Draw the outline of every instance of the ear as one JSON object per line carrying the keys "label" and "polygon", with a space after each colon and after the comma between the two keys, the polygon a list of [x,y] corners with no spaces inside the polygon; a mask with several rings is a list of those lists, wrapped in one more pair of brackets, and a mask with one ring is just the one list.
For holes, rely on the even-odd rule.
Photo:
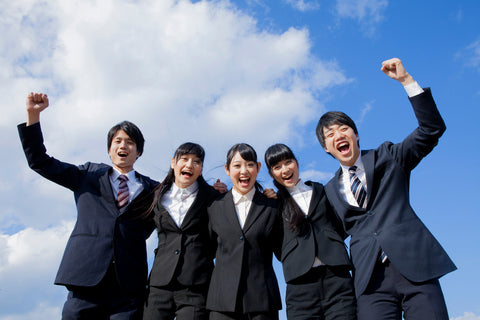
{"label": "ear", "polygon": [[175,163],[175,158],[172,158],[171,163],[171,169],[174,169]]}
{"label": "ear", "polygon": [[227,166],[227,165],[224,166],[226,174],[229,176],[230,176],[230,172]]}
{"label": "ear", "polygon": [[260,170],[261,166],[261,162],[257,162],[258,173]]}

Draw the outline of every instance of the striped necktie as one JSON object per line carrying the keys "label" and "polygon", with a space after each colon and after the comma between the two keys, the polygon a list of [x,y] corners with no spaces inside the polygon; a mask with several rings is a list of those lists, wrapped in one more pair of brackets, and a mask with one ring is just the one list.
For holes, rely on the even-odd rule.
{"label": "striped necktie", "polygon": [[[359,206],[359,207],[364,208],[366,207],[366,196],[367,194],[365,188],[356,174],[356,171],[357,167],[355,166],[349,167],[351,190]],[[386,253],[381,249],[379,258],[382,263],[386,262],[388,257]]]}
{"label": "striped necktie", "polygon": [[118,178],[120,181],[119,187],[117,195],[117,205],[120,210],[124,209],[128,203],[130,195],[129,194],[129,189],[127,184],[128,178],[128,177],[124,175],[120,175]]}
{"label": "striped necktie", "polygon": [[349,168],[350,178],[351,190],[357,202],[359,207],[364,208],[366,207],[366,198],[367,194],[365,189],[362,183],[356,174],[356,172],[357,166],[353,166]]}

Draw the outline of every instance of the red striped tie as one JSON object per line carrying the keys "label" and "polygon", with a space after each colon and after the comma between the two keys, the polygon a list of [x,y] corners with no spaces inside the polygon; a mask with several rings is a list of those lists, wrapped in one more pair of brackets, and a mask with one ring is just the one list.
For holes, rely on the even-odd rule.
{"label": "red striped tie", "polygon": [[124,175],[120,175],[117,179],[121,181],[120,182],[117,197],[117,205],[120,210],[124,209],[128,203],[129,201],[129,191],[127,183],[128,179],[128,177]]}

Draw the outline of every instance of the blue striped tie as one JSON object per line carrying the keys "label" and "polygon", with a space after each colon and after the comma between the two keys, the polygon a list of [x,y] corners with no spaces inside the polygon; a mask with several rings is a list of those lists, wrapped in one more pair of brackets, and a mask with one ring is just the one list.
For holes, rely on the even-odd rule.
{"label": "blue striped tie", "polygon": [[364,208],[366,207],[366,198],[367,194],[365,189],[362,183],[356,174],[356,171],[357,167],[355,166],[349,167],[351,190],[357,202],[359,207]]}

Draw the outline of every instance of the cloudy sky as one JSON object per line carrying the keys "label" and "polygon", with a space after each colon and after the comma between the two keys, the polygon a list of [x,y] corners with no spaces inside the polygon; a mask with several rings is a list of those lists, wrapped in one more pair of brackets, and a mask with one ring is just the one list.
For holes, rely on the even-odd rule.
{"label": "cloudy sky", "polygon": [[[49,93],[51,106],[43,112],[41,121],[49,154],[64,161],[79,164],[89,161],[109,163],[106,148],[106,132],[115,123],[128,119],[140,126],[146,138],[145,152],[135,166],[138,171],[159,180],[164,177],[175,148],[186,140],[202,144],[207,152],[204,175],[210,183],[219,178],[231,185],[223,170],[226,152],[233,143],[246,142],[254,146],[261,158],[269,145],[280,141],[290,145],[299,159],[303,178],[327,183],[339,165],[322,150],[315,138],[314,129],[320,115],[327,110],[342,110],[357,120],[362,148],[374,148],[385,140],[399,142],[417,126],[404,91],[399,83],[388,78],[380,71],[381,62],[392,57],[401,57],[406,68],[423,87],[430,87],[448,127],[438,146],[413,172],[411,182],[411,201],[417,213],[442,244],[460,269],[440,279],[452,320],[480,320],[479,276],[480,253],[474,241],[480,218],[477,206],[480,157],[478,124],[480,95],[480,3],[475,0],[444,1],[334,0],[240,0],[236,1],[112,0],[63,1],[59,0],[0,1],[0,91],[3,111],[0,120],[1,148],[4,152],[0,176],[0,319],[59,319],[67,290],[52,283],[76,215],[73,198],[70,192],[42,178],[29,169],[19,142],[16,125],[25,121],[25,97],[31,91]],[[259,180],[266,187],[273,185],[263,167]],[[283,275],[276,261],[280,286],[284,290]],[[153,251],[156,238],[149,239],[149,252]]]}

